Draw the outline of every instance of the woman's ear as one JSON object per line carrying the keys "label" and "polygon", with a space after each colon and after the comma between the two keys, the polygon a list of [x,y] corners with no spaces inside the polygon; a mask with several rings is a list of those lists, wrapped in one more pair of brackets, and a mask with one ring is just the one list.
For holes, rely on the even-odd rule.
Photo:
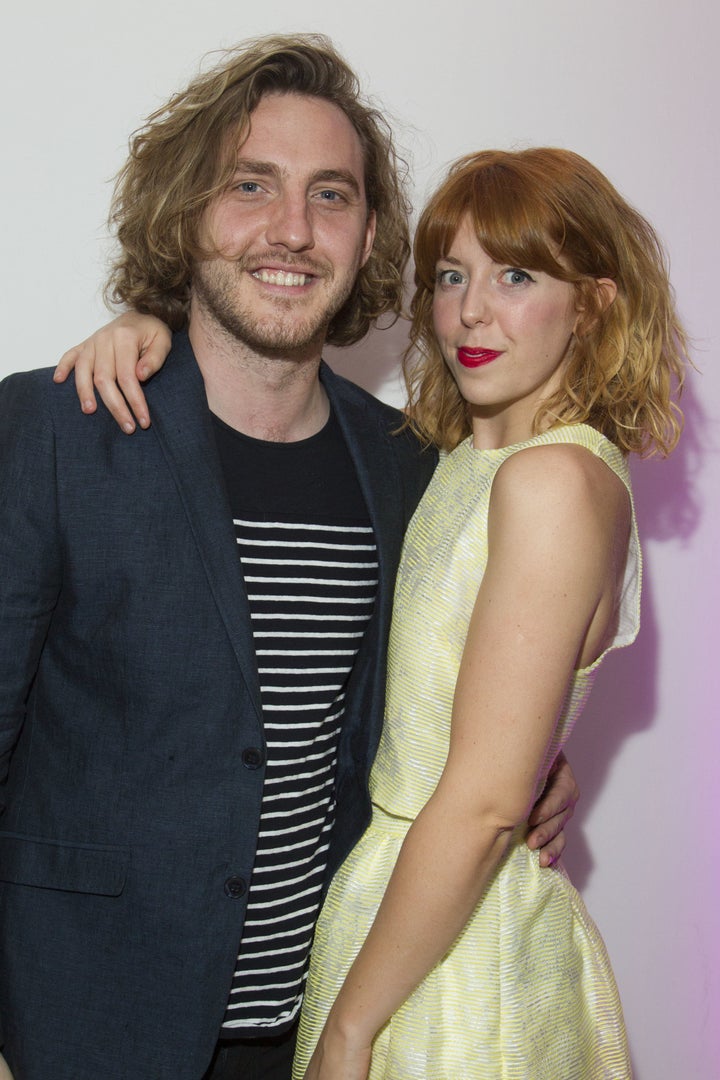
{"label": "woman's ear", "polygon": [[578,314],[574,329],[576,335],[581,336],[592,330],[598,319],[613,303],[617,294],[617,284],[612,278],[591,278],[583,281],[579,293],[577,310]]}
{"label": "woman's ear", "polygon": [[595,279],[599,303],[599,312],[603,313],[611,306],[615,299],[617,294],[617,284],[613,279],[608,278]]}

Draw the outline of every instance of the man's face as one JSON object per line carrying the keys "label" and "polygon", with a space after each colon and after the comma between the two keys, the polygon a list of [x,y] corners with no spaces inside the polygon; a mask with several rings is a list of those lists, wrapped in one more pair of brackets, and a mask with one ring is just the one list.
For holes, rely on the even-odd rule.
{"label": "man's face", "polygon": [[249,136],[238,148],[236,171],[228,188],[209,206],[202,221],[201,241],[219,254],[197,263],[193,270],[191,324],[199,319],[209,328],[213,323],[258,354],[307,354],[308,349],[321,351],[329,322],[342,307],[372,247],[376,221],[367,208],[361,143],[350,121],[338,107],[322,99],[294,94],[271,94],[264,97],[252,114]]}

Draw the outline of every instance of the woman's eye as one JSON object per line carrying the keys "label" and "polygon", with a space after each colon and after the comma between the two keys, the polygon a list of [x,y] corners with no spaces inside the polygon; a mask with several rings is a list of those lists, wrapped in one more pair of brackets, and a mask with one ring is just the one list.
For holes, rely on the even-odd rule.
{"label": "woman's eye", "polygon": [[452,286],[464,284],[464,276],[460,271],[453,269],[446,269],[444,270],[439,270],[437,274],[437,280],[439,284]]}
{"label": "woman's eye", "polygon": [[520,285],[534,280],[528,272],[518,268],[509,268],[503,272],[502,278],[505,282],[511,285]]}

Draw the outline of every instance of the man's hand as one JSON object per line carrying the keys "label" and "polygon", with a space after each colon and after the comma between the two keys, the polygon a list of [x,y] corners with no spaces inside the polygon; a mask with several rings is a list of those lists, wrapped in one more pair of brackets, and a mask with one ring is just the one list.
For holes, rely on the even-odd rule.
{"label": "man's hand", "polygon": [[12,1075],[2,1054],[0,1054],[0,1080],[13,1080]]}
{"label": "man's hand", "polygon": [[575,806],[580,796],[580,792],[572,770],[564,754],[560,753],[550,773],[544,790],[534,807],[528,821],[530,828],[527,838],[528,847],[541,850],[539,856],[541,866],[546,867],[551,865],[562,855],[566,842],[564,828],[574,812]]}

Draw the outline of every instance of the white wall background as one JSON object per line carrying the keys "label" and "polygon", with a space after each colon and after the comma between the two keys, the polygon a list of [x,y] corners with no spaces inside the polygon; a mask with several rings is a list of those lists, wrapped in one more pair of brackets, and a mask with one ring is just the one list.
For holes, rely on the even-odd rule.
{"label": "white wall background", "polygon": [[[228,0],[127,0],[123,6],[96,0],[8,0],[0,46],[1,139],[0,206],[2,355],[0,373],[50,364],[105,317],[99,295],[104,274],[105,220],[112,176],[124,159],[127,134],[192,75],[202,54],[261,32],[311,30],[330,34],[395,119],[402,142],[413,158],[418,206],[449,159],[480,147],[555,144],[571,148],[594,160],[658,227],[670,253],[680,308],[695,342],[699,374],[692,376],[687,395],[687,437],[670,463],[639,463],[634,472],[646,555],[644,630],[635,648],[609,662],[570,749],[584,795],[574,822],[567,864],[606,938],[622,992],[638,1080],[714,1080],[720,1076],[720,961],[718,847],[719,769],[717,622],[720,594],[717,566],[720,375],[718,330],[720,153],[718,134],[720,16],[715,0],[604,0],[465,0],[425,6],[411,0],[365,0],[351,4],[274,0],[241,6]],[[390,400],[400,401],[394,371],[403,331],[397,328],[371,339],[338,362],[342,370]]]}

